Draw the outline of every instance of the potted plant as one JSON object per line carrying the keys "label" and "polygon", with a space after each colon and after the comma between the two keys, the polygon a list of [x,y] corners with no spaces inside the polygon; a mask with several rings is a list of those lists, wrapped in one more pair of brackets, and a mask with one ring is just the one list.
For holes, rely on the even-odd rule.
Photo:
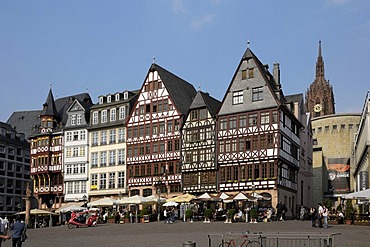
{"label": "potted plant", "polygon": [[213,210],[209,208],[205,210],[204,214],[205,218],[204,222],[207,223],[209,223],[211,218],[212,218],[213,212],[211,211]]}
{"label": "potted plant", "polygon": [[229,209],[227,212],[227,218],[226,222],[231,223],[232,223],[232,220],[236,212],[236,210],[232,208],[233,209]]}
{"label": "potted plant", "polygon": [[185,212],[185,216],[186,220],[191,220],[193,215],[193,213],[191,209],[187,209]]}
{"label": "potted plant", "polygon": [[250,213],[250,218],[252,223],[257,223],[257,219],[258,215],[257,209],[254,208],[250,210],[249,215]]}
{"label": "potted plant", "polygon": [[149,219],[148,215],[148,211],[147,207],[143,207],[141,211],[140,212],[139,216],[141,224],[142,223],[146,222],[144,221],[147,220]]}

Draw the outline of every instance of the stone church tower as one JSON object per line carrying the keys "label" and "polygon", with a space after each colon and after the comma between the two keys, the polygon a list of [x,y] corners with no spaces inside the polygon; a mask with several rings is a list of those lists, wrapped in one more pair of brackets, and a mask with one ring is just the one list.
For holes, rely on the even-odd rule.
{"label": "stone church tower", "polygon": [[325,79],[324,66],[324,61],[322,56],[321,45],[321,39],[319,42],[319,47],[318,56],[316,64],[316,76],[314,82],[310,86],[306,93],[306,102],[305,104],[306,112],[309,112],[313,118],[325,115],[335,114],[335,109],[334,96],[333,89],[328,80]]}

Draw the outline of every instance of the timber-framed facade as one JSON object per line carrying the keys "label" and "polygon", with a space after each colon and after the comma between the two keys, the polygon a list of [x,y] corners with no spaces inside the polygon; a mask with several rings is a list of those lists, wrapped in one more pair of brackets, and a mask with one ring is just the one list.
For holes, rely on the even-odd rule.
{"label": "timber-framed facade", "polygon": [[207,93],[199,91],[193,101],[183,128],[182,143],[182,188],[184,193],[191,193],[218,192],[217,179],[216,146],[216,115],[220,105],[219,101],[213,98]]}
{"label": "timber-framed facade", "polygon": [[171,194],[181,192],[181,130],[190,104],[196,93],[196,91],[192,85],[156,64],[152,64],[140,91],[139,95],[127,124],[127,162],[128,184],[130,195],[134,195],[139,194],[143,196],[148,196],[154,194],[154,191],[160,189],[162,193]]}
{"label": "timber-framed facade", "polygon": [[219,168],[219,191],[224,192],[236,193],[240,191],[270,194],[273,206],[279,200],[284,202],[288,208],[292,209],[295,204],[297,188],[297,176],[299,168],[299,156],[300,146],[299,131],[302,126],[299,121],[285,104],[286,100],[281,88],[279,63],[274,64],[273,75],[269,73],[267,65],[263,65],[248,47],[244,54],[225,95],[218,115],[217,126],[217,160]]}

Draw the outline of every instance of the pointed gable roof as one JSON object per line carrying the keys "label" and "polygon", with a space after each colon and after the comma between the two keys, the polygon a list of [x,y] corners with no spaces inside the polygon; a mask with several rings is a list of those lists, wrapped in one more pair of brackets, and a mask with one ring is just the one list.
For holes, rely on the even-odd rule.
{"label": "pointed gable roof", "polygon": [[207,93],[201,92],[203,91],[198,91],[196,95],[189,108],[190,110],[193,109],[201,108],[206,107],[209,111],[213,117],[215,117],[218,111],[220,106],[221,106],[221,102],[216,99],[212,97]]}
{"label": "pointed gable roof", "polygon": [[[268,66],[261,63],[261,62],[248,46],[244,53],[235,72],[231,82],[224,96],[220,110],[218,115],[226,115],[240,112],[251,111],[268,108],[277,107],[285,103],[285,99],[281,87],[279,80],[279,75],[277,75],[275,79],[268,70]],[[262,88],[263,100],[253,101],[253,88]],[[237,104],[233,104],[233,92],[241,92],[243,98],[242,103]],[[253,77],[243,78],[243,71],[249,70],[254,69]],[[278,65],[276,71],[279,72]]]}
{"label": "pointed gable roof", "polygon": [[149,71],[157,71],[161,79],[176,107],[182,114],[187,114],[190,106],[196,94],[196,91],[193,85],[184,80],[156,64],[154,62],[151,66]]}
{"label": "pointed gable roof", "polygon": [[52,92],[52,90],[50,89],[45,103],[43,105],[43,109],[40,114],[42,116],[51,116],[59,118],[60,116],[57,111],[57,110],[54,99]]}

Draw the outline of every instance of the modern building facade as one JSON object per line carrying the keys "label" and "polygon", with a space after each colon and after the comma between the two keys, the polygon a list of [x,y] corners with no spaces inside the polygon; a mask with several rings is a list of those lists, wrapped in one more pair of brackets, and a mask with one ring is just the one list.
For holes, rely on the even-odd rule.
{"label": "modern building facade", "polygon": [[89,140],[90,147],[89,152],[89,161],[90,159],[88,188],[89,200],[92,201],[107,196],[113,196],[117,197],[127,193],[126,182],[126,122],[132,107],[137,97],[137,91],[125,91],[111,94],[99,96],[99,102],[95,105],[91,107],[90,115]]}
{"label": "modern building facade", "polygon": [[[358,132],[356,134],[355,139],[353,145],[353,152],[354,156],[352,173],[354,180],[354,185],[353,189],[356,191],[360,191],[362,190],[369,189],[370,179],[369,181],[370,161],[370,108],[370,93],[367,92],[359,124]],[[358,203],[364,204],[363,212],[367,212],[369,209],[369,204],[359,201]]]}
{"label": "modern building facade", "polygon": [[361,114],[335,114],[333,115],[326,115],[312,119],[313,143],[313,201],[314,205],[322,203],[325,198],[331,200],[335,203],[339,203],[341,196],[353,190],[353,175],[356,167],[353,158],[353,146],[355,141],[355,137],[361,118]]}
{"label": "modern building facade", "polygon": [[64,144],[63,161],[64,167],[64,182],[65,194],[64,198],[65,202],[69,202],[88,201],[87,187],[89,166],[89,137],[88,130],[90,115],[90,107],[94,104],[91,102],[85,103],[75,99],[74,101],[66,112],[68,118],[64,130],[64,139],[63,137]]}
{"label": "modern building facade", "polygon": [[191,193],[196,194],[208,192],[218,193],[217,178],[216,145],[216,115],[220,106],[220,102],[212,97],[207,93],[198,91],[189,109],[189,113],[185,121],[182,131],[182,189],[184,193]]}
{"label": "modern building facade", "polygon": [[23,133],[19,133],[12,127],[8,124],[0,122],[0,215],[12,215],[20,211],[25,210],[25,202],[23,198],[26,194],[27,183],[31,184],[30,175],[30,152],[29,145]]}
{"label": "modern building facade", "polygon": [[302,125],[288,106],[280,84],[280,73],[279,64],[274,64],[273,75],[268,70],[268,66],[263,64],[248,47],[239,64],[223,99],[217,120],[218,130],[217,143],[219,174],[219,190],[223,192],[236,193],[240,191],[251,193],[256,192],[271,197],[271,203],[274,207],[280,200],[288,207],[290,216],[297,202],[297,179],[300,162],[300,140],[299,133]]}
{"label": "modern building facade", "polygon": [[156,193],[157,191],[170,197],[175,194],[182,192],[181,161],[181,129],[183,126],[190,106],[196,94],[195,88],[189,83],[156,64],[152,64],[146,76],[138,97],[127,123],[127,171],[128,179],[127,184],[130,192],[130,196],[138,194],[144,196],[148,196]]}

